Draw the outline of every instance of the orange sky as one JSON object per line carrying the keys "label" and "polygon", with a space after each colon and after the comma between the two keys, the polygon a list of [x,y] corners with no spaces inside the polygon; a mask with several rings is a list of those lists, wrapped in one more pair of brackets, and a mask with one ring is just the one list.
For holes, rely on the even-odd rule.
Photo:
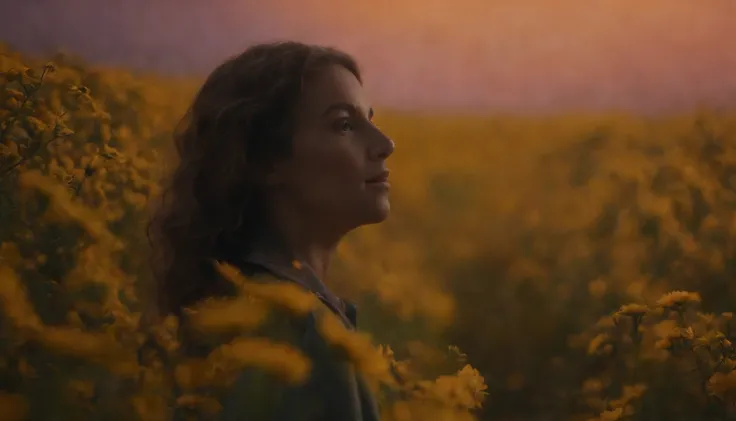
{"label": "orange sky", "polygon": [[[368,87],[378,103],[401,108],[432,108],[499,109],[509,111],[618,108],[653,110],[685,108],[701,101],[714,105],[736,104],[736,0],[383,0],[361,1],[313,0],[272,0],[268,2],[225,0],[131,0],[124,2],[81,0],[38,0],[20,5],[19,26],[0,29],[0,38],[28,49],[60,43],[95,60],[156,69],[201,72],[211,68],[217,61],[251,43],[278,38],[292,38],[341,46],[355,54],[365,69]],[[54,2],[77,6],[55,10]],[[8,7],[0,5],[2,15]]]}

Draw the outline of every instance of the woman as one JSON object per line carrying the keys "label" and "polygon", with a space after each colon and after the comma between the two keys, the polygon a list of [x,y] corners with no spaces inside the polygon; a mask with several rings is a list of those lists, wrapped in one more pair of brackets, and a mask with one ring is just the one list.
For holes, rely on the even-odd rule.
{"label": "woman", "polygon": [[[207,298],[234,294],[229,284],[214,275],[211,260],[225,261],[249,275],[267,273],[312,292],[351,329],[355,323],[354,307],[334,295],[322,282],[337,243],[350,231],[358,227],[383,221],[389,213],[387,158],[392,154],[395,144],[372,123],[373,111],[365,95],[358,66],[349,55],[334,49],[291,42],[256,45],[216,68],[199,91],[175,140],[180,160],[164,195],[164,203],[152,220],[151,231],[161,313],[181,316],[182,310]],[[312,316],[306,323],[291,328],[292,342],[313,361],[309,379],[299,386],[288,386],[262,373],[246,372],[221,400],[223,407],[218,420],[378,420],[374,398],[354,370],[334,354],[325,352]],[[266,391],[257,398],[248,390]]]}

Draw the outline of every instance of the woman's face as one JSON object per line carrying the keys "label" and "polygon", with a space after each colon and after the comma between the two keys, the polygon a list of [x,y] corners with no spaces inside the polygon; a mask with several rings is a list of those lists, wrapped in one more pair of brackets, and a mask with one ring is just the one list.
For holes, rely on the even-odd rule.
{"label": "woman's face", "polygon": [[326,229],[349,230],[362,225],[381,222],[387,217],[390,209],[388,175],[386,160],[394,151],[394,143],[372,123],[373,111],[364,94],[362,85],[352,73],[341,66],[333,65],[319,72],[305,87],[298,109],[297,124],[290,158],[276,165],[274,173],[277,188],[281,193],[282,200],[308,222],[318,224]]}

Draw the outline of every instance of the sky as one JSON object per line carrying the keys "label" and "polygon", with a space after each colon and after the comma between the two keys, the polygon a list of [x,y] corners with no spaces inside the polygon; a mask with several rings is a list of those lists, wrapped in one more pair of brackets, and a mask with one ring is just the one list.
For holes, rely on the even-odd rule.
{"label": "sky", "polygon": [[170,73],[204,75],[224,59],[257,42],[290,39],[336,46],[354,54],[364,70],[367,90],[376,104],[400,109],[525,112],[546,112],[613,109],[640,112],[681,111],[701,104],[717,107],[736,105],[736,0],[267,0],[0,0],[0,39],[22,51],[36,53],[60,48],[80,55],[92,62]]}

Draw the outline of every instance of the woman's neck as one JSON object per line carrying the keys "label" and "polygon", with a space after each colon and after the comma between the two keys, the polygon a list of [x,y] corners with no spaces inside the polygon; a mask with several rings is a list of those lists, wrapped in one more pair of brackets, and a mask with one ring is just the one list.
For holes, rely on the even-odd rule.
{"label": "woman's neck", "polygon": [[330,239],[316,235],[306,230],[294,229],[297,227],[284,227],[284,229],[264,229],[252,237],[250,244],[250,249],[266,254],[290,264],[296,261],[302,265],[306,265],[319,279],[324,280],[329,268],[331,258],[340,239]]}

